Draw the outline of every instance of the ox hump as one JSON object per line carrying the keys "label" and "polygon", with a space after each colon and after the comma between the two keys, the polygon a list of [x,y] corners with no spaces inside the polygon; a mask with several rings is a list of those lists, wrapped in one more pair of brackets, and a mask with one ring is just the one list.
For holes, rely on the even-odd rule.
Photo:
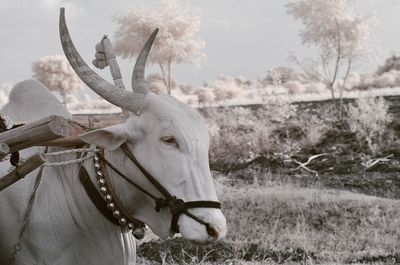
{"label": "ox hump", "polygon": [[15,122],[31,122],[50,115],[56,115],[71,119],[71,115],[65,107],[43,84],[36,80],[27,80],[17,83],[11,90],[9,97],[9,101],[0,111],[2,113],[10,117]]}

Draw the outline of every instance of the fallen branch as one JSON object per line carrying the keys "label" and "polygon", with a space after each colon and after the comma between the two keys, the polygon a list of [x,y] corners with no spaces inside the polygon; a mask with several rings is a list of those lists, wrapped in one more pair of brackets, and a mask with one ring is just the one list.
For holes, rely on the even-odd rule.
{"label": "fallen branch", "polygon": [[387,156],[381,158],[371,159],[366,162],[362,164],[365,168],[364,170],[367,170],[371,168],[379,163],[384,162],[389,162],[390,160],[389,158],[393,157],[395,155],[391,154]]}
{"label": "fallen branch", "polygon": [[291,171],[295,171],[301,169],[303,169],[309,172],[316,174],[317,177],[318,175],[318,171],[310,169],[308,166],[309,163],[315,159],[320,157],[329,155],[329,153],[323,153],[321,154],[314,155],[310,157],[309,157],[307,161],[303,163],[298,161],[294,159],[289,159],[284,161],[287,162],[292,162],[297,164],[298,165],[296,168],[292,169],[289,170]]}

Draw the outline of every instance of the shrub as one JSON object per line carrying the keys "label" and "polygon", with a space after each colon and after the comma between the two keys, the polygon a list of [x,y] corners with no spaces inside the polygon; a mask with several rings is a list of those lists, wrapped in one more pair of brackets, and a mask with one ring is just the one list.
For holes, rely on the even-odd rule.
{"label": "shrub", "polygon": [[255,132],[261,130],[265,127],[264,124],[258,123],[251,110],[239,107],[234,108],[227,108],[211,109],[207,111],[206,115],[211,137],[210,156],[211,161],[222,161],[224,162],[243,161],[253,157],[256,154],[260,152],[258,144],[259,140],[255,137]]}
{"label": "shrub", "polygon": [[302,147],[312,147],[316,145],[321,142],[326,133],[329,129],[329,124],[325,120],[314,114],[307,115],[304,119],[300,119],[299,122],[300,127],[304,135],[303,139],[299,142]]}
{"label": "shrub", "polygon": [[275,84],[276,86],[276,80],[279,75],[280,83],[284,84],[290,81],[297,81],[301,83],[306,82],[305,77],[297,72],[292,68],[288,67],[278,67],[268,71],[266,76],[260,80],[259,80],[262,85],[265,86]]}
{"label": "shrub", "polygon": [[355,105],[349,104],[347,111],[347,122],[351,131],[355,133],[361,145],[365,141],[369,149],[373,153],[377,152],[382,141],[382,137],[386,132],[387,126],[392,120],[392,116],[388,112],[389,107],[385,99],[381,97],[378,98],[368,97],[357,99]]}
{"label": "shrub", "polygon": [[289,94],[301,94],[305,92],[305,87],[300,82],[296,81],[290,81],[286,83],[285,82],[284,87],[287,89]]}
{"label": "shrub", "polygon": [[296,116],[297,106],[292,104],[287,100],[281,97],[277,97],[273,99],[267,99],[263,107],[257,113],[257,115],[261,120],[268,121],[269,124],[274,123],[278,123],[283,124],[290,118]]}
{"label": "shrub", "polygon": [[306,84],[304,90],[305,88],[305,93],[314,93],[316,94],[324,92],[327,89],[325,84],[321,83],[311,82],[313,83],[310,83]]}
{"label": "shrub", "polygon": [[389,72],[383,73],[383,74],[377,77],[374,83],[374,87],[380,88],[393,87],[397,86],[398,85],[396,82],[398,73],[397,75],[397,72],[399,71],[391,71]]}
{"label": "shrub", "polygon": [[199,104],[205,104],[213,102],[215,100],[215,96],[214,92],[210,89],[208,88],[204,88],[197,91],[197,96]]}
{"label": "shrub", "polygon": [[349,84],[346,86],[349,88],[353,88],[365,90],[371,88],[382,88],[395,87],[400,86],[400,71],[394,70],[391,71],[382,73],[381,75],[373,74],[371,74],[361,75],[359,83],[352,86]]}
{"label": "shrub", "polygon": [[278,131],[283,128],[284,131],[288,125],[287,123],[289,119],[295,117],[296,107],[288,102],[283,100],[276,100],[267,103],[262,108],[255,112],[248,108],[237,107],[233,108],[211,108],[205,111],[205,114],[210,132],[211,137],[210,156],[212,163],[231,164],[246,161],[261,155],[278,152],[280,153],[283,148],[285,153],[291,153],[297,147],[291,139],[280,139],[280,134]]}
{"label": "shrub", "polygon": [[[246,81],[241,77],[234,78],[229,76],[224,75],[220,75],[218,78],[211,83],[205,82],[202,87],[196,94],[198,95],[199,101],[201,103],[213,101],[217,101],[220,102],[237,98],[243,94],[243,89],[245,88],[247,89],[251,83]],[[210,92],[204,90],[211,90],[214,96],[212,97]]]}

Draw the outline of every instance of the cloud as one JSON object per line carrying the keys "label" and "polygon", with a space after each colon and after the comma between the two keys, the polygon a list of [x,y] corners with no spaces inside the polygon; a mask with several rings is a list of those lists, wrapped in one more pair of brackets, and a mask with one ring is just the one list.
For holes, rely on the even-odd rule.
{"label": "cloud", "polygon": [[82,16],[85,12],[84,8],[75,3],[69,1],[61,0],[41,0],[40,5],[41,8],[48,12],[49,12],[53,13],[58,11],[61,7],[65,7],[68,11],[68,15],[69,19],[72,19],[78,16]]}
{"label": "cloud", "polygon": [[41,0],[40,5],[43,8],[49,10],[54,10],[54,8],[58,7],[60,5],[60,1],[58,0]]}
{"label": "cloud", "polygon": [[204,21],[206,23],[208,23],[218,27],[227,29],[231,27],[231,23],[227,20],[219,18],[205,18]]}
{"label": "cloud", "polygon": [[256,17],[252,18],[249,18],[245,20],[242,19],[242,20],[237,21],[238,25],[237,24],[238,29],[242,30],[246,30],[258,27],[259,26],[260,26],[272,23],[274,20],[274,18],[272,17]]}
{"label": "cloud", "polygon": [[69,0],[40,0],[36,1],[28,0],[0,0],[0,12],[5,14],[9,14],[15,12],[20,12],[23,10],[29,10],[29,12],[33,14],[39,12],[44,12],[53,14],[58,11],[60,7],[65,7],[68,11],[70,18],[74,18],[78,15],[82,15],[85,13],[85,9],[77,3],[74,3]]}

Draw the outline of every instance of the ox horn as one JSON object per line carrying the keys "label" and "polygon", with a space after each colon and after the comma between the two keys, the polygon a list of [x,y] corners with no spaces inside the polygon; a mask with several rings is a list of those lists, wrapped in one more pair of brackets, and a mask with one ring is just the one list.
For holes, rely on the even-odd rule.
{"label": "ox horn", "polygon": [[145,80],[145,71],[147,59],[157,34],[159,30],[157,27],[150,36],[141,50],[136,61],[133,72],[132,77],[132,88],[134,92],[144,93],[144,94],[148,92],[149,90],[147,86],[148,85],[142,85],[144,80]]}
{"label": "ox horn", "polygon": [[71,39],[65,19],[65,8],[60,8],[59,28],[60,38],[64,52],[70,64],[75,72],[84,83],[97,94],[109,102],[121,108],[129,111],[136,112],[141,106],[142,97],[136,93],[135,93],[120,89],[116,89],[115,86],[106,81],[88,66],[77,51]]}

